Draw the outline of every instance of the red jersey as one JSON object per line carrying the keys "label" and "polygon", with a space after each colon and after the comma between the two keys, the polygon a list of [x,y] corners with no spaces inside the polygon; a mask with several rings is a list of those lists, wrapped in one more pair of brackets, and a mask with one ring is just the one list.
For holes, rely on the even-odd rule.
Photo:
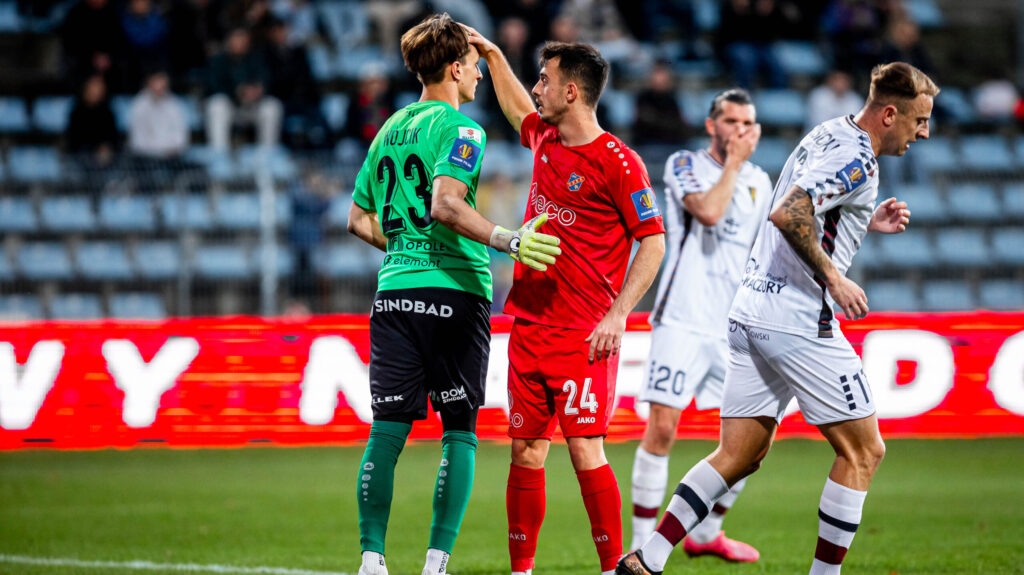
{"label": "red jersey", "polygon": [[524,222],[541,213],[547,213],[549,218],[540,231],[560,238],[562,254],[546,272],[539,272],[519,263],[515,265],[513,285],[504,309],[506,313],[540,324],[578,329],[592,330],[606,314],[620,291],[625,279],[633,240],[665,231],[646,168],[639,156],[607,131],[588,144],[570,147],[561,145],[557,128],[542,121],[536,112],[522,120],[521,144],[534,152],[533,178]]}

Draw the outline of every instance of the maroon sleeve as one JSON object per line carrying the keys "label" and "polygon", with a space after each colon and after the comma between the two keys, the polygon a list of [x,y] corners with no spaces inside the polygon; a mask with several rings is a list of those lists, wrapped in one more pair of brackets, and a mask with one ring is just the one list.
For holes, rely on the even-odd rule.
{"label": "maroon sleeve", "polygon": [[647,236],[665,232],[664,226],[658,203],[645,166],[640,157],[633,150],[626,148],[625,153],[627,158],[625,162],[615,162],[614,166],[608,166],[608,172],[618,174],[611,182],[613,200],[623,217],[631,236],[637,240]]}
{"label": "maroon sleeve", "polygon": [[520,141],[522,146],[533,150],[538,142],[540,118],[538,112],[533,112],[525,117],[522,122],[520,129]]}

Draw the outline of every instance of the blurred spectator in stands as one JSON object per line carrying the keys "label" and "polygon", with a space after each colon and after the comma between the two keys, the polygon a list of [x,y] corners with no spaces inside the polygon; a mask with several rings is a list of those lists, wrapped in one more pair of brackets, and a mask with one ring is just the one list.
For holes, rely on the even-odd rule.
{"label": "blurred spectator in stands", "polygon": [[578,41],[594,45],[600,50],[601,54],[612,66],[611,78],[617,77],[616,72],[629,73],[635,69],[638,44],[629,32],[614,0],[563,0],[560,16],[570,19],[576,24],[579,35]]}
{"label": "blurred spectator in stands", "polygon": [[301,144],[322,147],[328,144],[328,131],[326,122],[320,111],[320,93],[311,71],[304,47],[290,44],[290,28],[286,22],[276,19],[271,25],[269,31],[269,43],[266,50],[266,62],[270,77],[268,92],[282,103],[284,110],[285,126],[295,126],[294,130],[290,128],[285,133],[300,135],[302,140],[288,144]]}
{"label": "blurred spectator in stands", "polygon": [[927,74],[932,74],[935,70],[933,62],[927,51],[920,41],[920,29],[914,21],[907,17],[896,17],[889,23],[886,39],[879,56],[878,61],[883,62],[901,61],[906,62],[918,68]]}
{"label": "blurred spectator in stands", "polygon": [[206,121],[207,141],[213,149],[223,151],[229,148],[232,123],[255,124],[258,142],[265,147],[278,143],[283,112],[281,102],[266,93],[268,82],[268,74],[261,57],[251,50],[250,35],[247,30],[239,28],[232,31],[226,41],[225,51],[211,59],[208,68],[208,97],[206,105]]}
{"label": "blurred spectator in stands", "polygon": [[292,309],[299,309],[301,305],[309,309],[317,294],[317,277],[314,265],[314,255],[323,238],[324,219],[337,188],[332,182],[321,173],[315,170],[306,171],[304,180],[296,179],[289,191],[292,207],[292,216],[288,236],[293,253],[295,266],[291,279],[290,294],[293,301],[288,307]]}
{"label": "blurred spectator in stands", "polygon": [[298,46],[307,44],[317,35],[317,17],[314,5],[308,0],[274,0],[271,5],[271,12],[277,19],[282,20],[288,24],[288,32],[287,43],[291,46]]}
{"label": "blurred spectator in stands", "polygon": [[364,3],[367,15],[375,28],[379,46],[383,52],[398,55],[400,51],[399,39],[403,32],[422,19],[432,11],[418,0],[378,0]]}
{"label": "blurred spectator in stands", "polygon": [[[525,52],[531,55],[531,59],[537,61],[535,55],[538,47],[549,38],[549,26],[556,16],[560,7],[559,2],[555,1],[533,0],[485,0],[495,21],[500,22],[512,18],[518,18],[525,23],[527,30],[527,38],[525,42]],[[534,77],[527,76],[520,78],[531,82]]]}
{"label": "blurred spectator in stands", "polygon": [[384,74],[383,67],[378,64],[368,64],[362,71],[357,90],[348,108],[346,126],[346,136],[357,139],[364,147],[368,147],[379,130],[394,111],[393,98],[388,77]]}
{"label": "blurred spectator in stands", "polygon": [[805,130],[808,131],[817,125],[833,118],[858,112],[863,105],[864,99],[853,88],[851,75],[839,70],[832,70],[827,75],[823,84],[811,90],[808,96],[807,115],[805,122]]}
{"label": "blurred spectator in stands", "polygon": [[731,71],[736,84],[747,89],[754,89],[759,73],[764,73],[767,86],[774,88],[785,87],[788,80],[784,70],[774,57],[773,46],[778,36],[778,31],[783,25],[784,20],[776,0],[723,0],[720,9],[720,22],[717,39],[720,56],[726,68]]}
{"label": "blurred spectator in stands", "polygon": [[145,85],[141,92],[132,100],[129,113],[128,138],[128,149],[132,154],[145,158],[166,160],[179,158],[185,151],[189,143],[189,129],[183,102],[170,91],[169,78],[164,70],[156,70],[147,76]]}
{"label": "blurred spectator in stands", "polygon": [[[580,41],[579,25],[571,18],[567,16],[558,16],[550,23],[550,40],[564,42],[576,42]],[[527,83],[528,88],[530,83]]]}
{"label": "blurred spectator in stands", "polygon": [[1013,118],[1015,106],[1019,99],[1019,95],[1013,83],[1004,79],[985,80],[974,89],[973,98],[974,105],[981,119],[990,122],[1001,122],[1008,121]]}
{"label": "blurred spectator in stands", "polygon": [[632,132],[634,145],[653,144],[678,144],[688,137],[687,128],[675,94],[675,83],[671,66],[666,62],[657,62],[651,70],[647,86],[638,93],[636,105],[636,121]]}
{"label": "blurred spectator in stands", "polygon": [[150,0],[129,0],[122,15],[121,22],[127,46],[122,87],[123,91],[134,91],[139,89],[142,81],[143,71],[166,66],[168,61],[169,27],[167,20],[156,8]]}
{"label": "blurred spectator in stands", "polygon": [[107,0],[82,0],[69,10],[59,30],[62,41],[66,68],[71,85],[76,89],[91,76],[95,74],[103,74],[109,81],[123,51],[121,24],[114,6]]}
{"label": "blurred spectator in stands", "polygon": [[[530,87],[530,82],[537,78],[537,63],[536,54],[527,43],[529,39],[529,30],[526,21],[518,17],[508,17],[501,21],[498,27],[496,42],[506,56],[513,71],[519,80],[526,85]],[[518,135],[506,120],[493,92],[485,92],[477,95],[477,100],[485,102],[491,119],[490,125],[485,126],[489,139],[518,140]]]}
{"label": "blurred spectator in stands", "polygon": [[250,34],[250,42],[256,51],[261,50],[268,41],[270,27],[275,19],[271,13],[269,0],[233,0],[226,3],[222,9],[221,18],[222,24],[228,30],[235,30],[239,28],[246,28]]}
{"label": "blurred spectator in stands", "polygon": [[882,57],[883,36],[887,23],[887,12],[879,0],[832,0],[826,8],[822,18],[822,26],[831,45],[835,67],[850,73],[855,77],[867,78],[872,67],[881,61],[892,61]]}
{"label": "blurred spectator in stands", "polygon": [[67,150],[82,169],[89,171],[109,167],[115,158],[119,137],[114,116],[108,100],[106,83],[101,75],[97,74],[88,78],[82,87],[80,95],[73,105],[66,133]]}
{"label": "blurred spectator in stands", "polygon": [[170,80],[165,70],[149,72],[143,89],[133,98],[129,112],[128,147],[139,190],[148,193],[154,193],[169,186],[174,175],[184,168],[183,155],[190,141],[190,133],[183,102],[170,91]]}
{"label": "blurred spectator in stands", "polygon": [[202,84],[202,71],[206,67],[208,53],[212,52],[212,47],[223,39],[223,33],[217,15],[220,10],[215,0],[174,0],[168,13],[169,27],[169,60],[172,88],[181,92],[187,87]]}

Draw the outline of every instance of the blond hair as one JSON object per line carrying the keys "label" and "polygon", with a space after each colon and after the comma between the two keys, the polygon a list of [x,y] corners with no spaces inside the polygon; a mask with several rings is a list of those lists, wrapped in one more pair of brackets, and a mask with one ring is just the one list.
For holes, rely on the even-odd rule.
{"label": "blond hair", "polygon": [[876,107],[881,106],[894,105],[898,110],[903,111],[906,104],[915,99],[922,93],[934,97],[941,91],[936,84],[925,74],[917,68],[905,62],[893,62],[875,66],[871,74],[871,82],[867,105]]}

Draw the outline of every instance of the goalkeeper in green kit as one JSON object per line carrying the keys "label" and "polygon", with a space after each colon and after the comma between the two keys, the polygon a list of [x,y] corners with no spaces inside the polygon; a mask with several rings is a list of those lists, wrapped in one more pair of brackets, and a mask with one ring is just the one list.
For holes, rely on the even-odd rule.
{"label": "goalkeeper in green kit", "polygon": [[547,216],[536,217],[514,232],[493,224],[475,210],[476,190],[487,138],[478,124],[458,111],[459,105],[473,100],[481,76],[476,48],[469,44],[467,31],[445,13],[429,17],[402,35],[401,48],[405,64],[423,84],[420,100],[394,113],[381,128],[356,179],[347,229],[385,252],[370,318],[371,355],[369,373],[374,420],[358,474],[357,490],[362,557],[359,575],[386,575],[385,538],[393,490],[394,468],[414,421],[427,418],[427,398],[443,422],[442,455],[433,495],[433,516],[423,575],[443,575],[464,515],[473,482],[478,408],[483,404],[490,340],[489,307],[493,295],[487,246],[506,253],[522,263],[543,272],[561,252],[556,238],[537,232]]}

